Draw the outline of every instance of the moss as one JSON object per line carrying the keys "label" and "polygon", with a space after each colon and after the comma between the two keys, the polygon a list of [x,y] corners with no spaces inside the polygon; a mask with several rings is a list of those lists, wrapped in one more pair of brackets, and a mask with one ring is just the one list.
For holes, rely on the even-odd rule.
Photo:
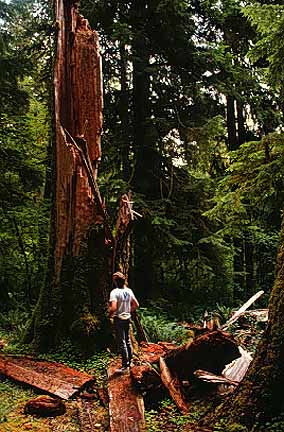
{"label": "moss", "polygon": [[233,424],[227,426],[227,427],[226,431],[229,432],[248,432],[248,428],[243,425],[237,423],[233,423]]}

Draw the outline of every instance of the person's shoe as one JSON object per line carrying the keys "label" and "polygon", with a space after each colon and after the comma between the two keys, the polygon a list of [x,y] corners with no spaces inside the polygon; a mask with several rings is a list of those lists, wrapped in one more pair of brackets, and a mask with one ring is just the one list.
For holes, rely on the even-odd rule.
{"label": "person's shoe", "polygon": [[129,372],[129,367],[123,367],[118,369],[114,372],[121,374],[125,374]]}

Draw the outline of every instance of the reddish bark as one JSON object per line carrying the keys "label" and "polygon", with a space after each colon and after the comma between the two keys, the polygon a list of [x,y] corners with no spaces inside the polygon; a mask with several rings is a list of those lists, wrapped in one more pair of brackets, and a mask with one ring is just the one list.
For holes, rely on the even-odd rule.
{"label": "reddish bark", "polygon": [[94,347],[98,333],[105,319],[104,314],[111,267],[111,254],[109,244],[110,230],[106,222],[104,207],[96,183],[98,164],[101,156],[100,139],[102,124],[102,89],[101,68],[97,33],[90,29],[87,21],[78,14],[76,0],[55,0],[55,15],[57,26],[56,60],[54,70],[54,116],[55,128],[54,145],[53,190],[50,249],[46,284],[42,289],[34,316],[34,321],[26,336],[26,341],[32,341],[38,351],[47,351],[53,346],[60,342],[62,338],[70,337],[86,351]]}
{"label": "reddish bark", "polygon": [[75,370],[71,368],[58,363],[35,359],[27,356],[16,356],[0,355],[0,373],[8,377],[23,383],[31,385],[63,399],[67,399],[77,392],[83,386],[87,383],[93,380],[93,376]]}
{"label": "reddish bark", "polygon": [[237,343],[229,334],[219,331],[213,331],[198,337],[188,344],[183,346],[168,353],[164,357],[169,368],[174,371],[181,380],[186,380],[192,378],[195,370],[202,369],[217,374],[221,374],[224,366],[240,356]]}
{"label": "reddish bark", "polygon": [[56,399],[46,395],[43,395],[29,401],[25,404],[24,411],[27,414],[31,414],[40,416],[45,417],[52,417],[64,414],[66,412],[66,408],[64,403],[61,399]]}
{"label": "reddish bark", "polygon": [[74,137],[83,136],[86,140],[95,178],[97,174],[97,166],[101,156],[100,139],[102,124],[102,104],[101,69],[97,33],[90,29],[88,22],[77,13],[77,1],[56,0],[56,20],[58,24],[57,51],[57,58],[54,75],[55,95],[56,151],[56,188],[55,197],[56,205],[54,217],[56,237],[54,246],[55,268],[55,273],[59,278],[63,255],[67,252],[74,256],[79,254],[81,242],[86,236],[90,225],[96,220],[97,212],[88,178],[83,168],[80,156],[73,146],[66,146],[66,137],[62,128],[66,129]]}
{"label": "reddish bark", "polygon": [[144,405],[143,398],[135,392],[132,382],[130,374],[122,375],[115,372],[121,362],[115,362],[108,368],[109,385],[108,383],[109,403],[110,427],[110,432],[139,432],[145,430],[144,413]]}

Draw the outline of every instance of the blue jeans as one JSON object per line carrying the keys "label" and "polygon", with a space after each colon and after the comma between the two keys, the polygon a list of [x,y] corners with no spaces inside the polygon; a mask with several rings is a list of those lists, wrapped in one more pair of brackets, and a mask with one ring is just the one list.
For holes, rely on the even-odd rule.
{"label": "blue jeans", "polygon": [[114,325],[115,335],[119,353],[120,353],[122,360],[122,367],[126,367],[129,366],[132,358],[132,351],[133,353],[130,337],[130,319],[124,320],[122,320],[115,316],[114,321]]}

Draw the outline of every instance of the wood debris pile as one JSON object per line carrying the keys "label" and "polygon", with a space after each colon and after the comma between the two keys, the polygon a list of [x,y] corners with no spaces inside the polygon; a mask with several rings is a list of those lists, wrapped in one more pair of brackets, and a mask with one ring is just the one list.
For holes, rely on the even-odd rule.
{"label": "wood debris pile", "polygon": [[268,313],[267,309],[247,311],[248,307],[264,293],[260,291],[250,299],[222,326],[208,320],[203,327],[185,325],[195,333],[194,339],[182,346],[166,343],[141,343],[140,362],[132,368],[131,375],[136,389],[146,397],[155,400],[166,389],[182,413],[187,413],[189,401],[196,388],[211,389],[221,394],[227,394],[235,390],[244,377],[252,360],[253,348],[259,339],[268,319]]}

